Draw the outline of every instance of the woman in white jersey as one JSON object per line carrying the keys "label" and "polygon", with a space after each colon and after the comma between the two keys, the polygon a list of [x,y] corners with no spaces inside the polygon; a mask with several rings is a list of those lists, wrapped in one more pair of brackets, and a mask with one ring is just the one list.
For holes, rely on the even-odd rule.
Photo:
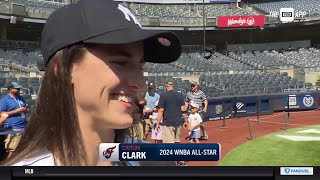
{"label": "woman in white jersey", "polygon": [[77,3],[64,6],[51,14],[44,27],[41,40],[41,50],[46,66],[46,70],[29,124],[25,131],[20,142],[10,158],[3,163],[3,165],[32,166],[52,166],[56,165],[69,166],[111,166],[116,164],[106,161],[101,161],[98,156],[100,143],[124,142],[124,130],[130,127],[133,121],[131,114],[132,110],[132,102],[140,88],[143,88],[143,68],[144,62],[163,63],[169,63],[178,59],[181,53],[181,46],[178,37],[170,32],[162,32],[143,30],[136,18],[128,9],[118,4],[118,2],[106,0],[81,0]]}

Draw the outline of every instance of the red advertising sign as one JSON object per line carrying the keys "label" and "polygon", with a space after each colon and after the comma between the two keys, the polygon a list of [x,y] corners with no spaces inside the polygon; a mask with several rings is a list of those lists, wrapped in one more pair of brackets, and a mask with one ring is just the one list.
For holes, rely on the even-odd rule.
{"label": "red advertising sign", "polygon": [[218,19],[218,27],[226,28],[233,27],[249,27],[260,26],[264,26],[265,24],[265,16],[263,15],[253,15],[249,16],[219,16]]}

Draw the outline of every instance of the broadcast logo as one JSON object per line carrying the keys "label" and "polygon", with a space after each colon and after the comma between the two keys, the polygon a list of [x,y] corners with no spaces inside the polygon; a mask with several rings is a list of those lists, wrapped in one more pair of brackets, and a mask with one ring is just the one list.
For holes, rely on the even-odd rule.
{"label": "broadcast logo", "polygon": [[281,175],[313,175],[313,167],[281,167],[280,172]]}
{"label": "broadcast logo", "polygon": [[293,22],[294,20],[294,9],[292,8],[281,8],[280,11],[280,21],[285,22]]}
{"label": "broadcast logo", "polygon": [[103,152],[103,156],[107,159],[109,159],[114,151],[114,149],[117,147],[115,146],[113,147],[111,147],[107,149],[104,151]]}
{"label": "broadcast logo", "polygon": [[119,143],[101,143],[99,147],[99,159],[103,161],[119,161]]}

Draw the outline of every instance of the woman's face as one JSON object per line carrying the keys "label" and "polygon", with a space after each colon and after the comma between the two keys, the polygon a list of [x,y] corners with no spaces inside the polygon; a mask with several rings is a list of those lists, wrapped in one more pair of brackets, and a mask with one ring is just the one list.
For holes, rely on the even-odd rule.
{"label": "woman's face", "polygon": [[111,129],[122,129],[131,126],[133,121],[132,117],[133,99],[137,96],[138,90],[142,88],[144,83],[143,72],[143,43],[131,43],[133,44],[119,45],[99,45],[89,48],[82,61],[78,63],[74,64],[72,71],[72,81],[74,88],[74,92],[77,110],[80,121],[84,120],[85,121],[92,119],[92,122],[86,122],[84,123],[98,129],[110,128]]}

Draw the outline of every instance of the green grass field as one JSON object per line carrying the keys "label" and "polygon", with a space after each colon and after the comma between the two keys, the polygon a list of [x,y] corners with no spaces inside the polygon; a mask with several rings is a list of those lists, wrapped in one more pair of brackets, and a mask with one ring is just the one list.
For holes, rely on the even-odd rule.
{"label": "green grass field", "polygon": [[[298,133],[299,131],[311,129],[318,130],[320,131],[320,125],[310,126],[306,127],[287,130],[279,133],[270,134],[266,136],[259,138],[253,140],[243,144],[234,149],[230,152],[219,162],[219,166],[320,166],[320,141],[294,141],[277,136],[277,135],[296,136],[307,136],[320,137],[320,133]],[[223,152],[223,146],[222,149]]]}

